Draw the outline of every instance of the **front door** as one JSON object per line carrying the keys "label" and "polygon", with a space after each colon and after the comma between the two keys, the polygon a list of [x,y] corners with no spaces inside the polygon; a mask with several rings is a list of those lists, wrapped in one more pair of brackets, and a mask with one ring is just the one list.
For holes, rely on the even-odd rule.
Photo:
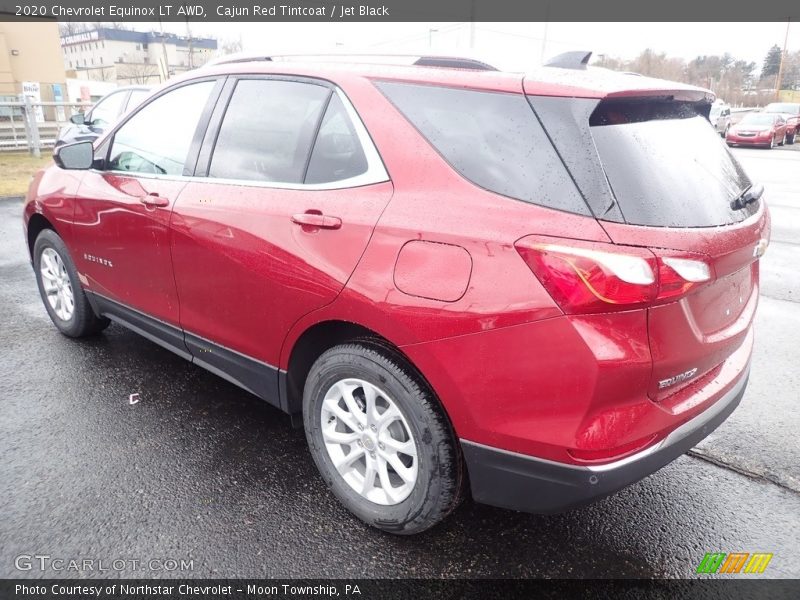
{"label": "front door", "polygon": [[167,92],[151,101],[125,122],[101,148],[110,148],[103,169],[89,171],[79,187],[74,220],[77,249],[76,263],[85,287],[114,316],[142,329],[138,315],[145,314],[173,328],[174,342],[183,349],[179,328],[179,308],[170,253],[170,219],[173,206],[187,180],[184,176],[193,140],[203,133],[198,131],[202,113],[216,84],[211,80],[182,86]]}

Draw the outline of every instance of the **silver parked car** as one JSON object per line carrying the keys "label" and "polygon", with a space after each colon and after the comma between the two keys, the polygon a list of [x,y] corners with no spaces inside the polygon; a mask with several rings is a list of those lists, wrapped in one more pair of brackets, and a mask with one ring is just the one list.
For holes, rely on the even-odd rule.
{"label": "silver parked car", "polygon": [[722,103],[712,105],[710,110],[709,119],[711,123],[719,134],[724,138],[726,135],[731,125],[731,109],[729,105]]}
{"label": "silver parked car", "polygon": [[152,87],[139,85],[122,87],[109,93],[103,97],[86,113],[77,113],[71,117],[68,124],[59,131],[56,141],[54,146],[83,141],[92,141],[101,135],[106,127],[114,123],[119,117],[140,104],[151,93]]}

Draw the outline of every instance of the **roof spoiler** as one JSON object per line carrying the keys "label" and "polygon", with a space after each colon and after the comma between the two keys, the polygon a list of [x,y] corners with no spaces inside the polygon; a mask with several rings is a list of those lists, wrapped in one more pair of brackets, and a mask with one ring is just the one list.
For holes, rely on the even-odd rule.
{"label": "roof spoiler", "polygon": [[589,59],[592,55],[592,51],[570,51],[558,55],[552,58],[544,64],[544,66],[582,70],[586,70]]}

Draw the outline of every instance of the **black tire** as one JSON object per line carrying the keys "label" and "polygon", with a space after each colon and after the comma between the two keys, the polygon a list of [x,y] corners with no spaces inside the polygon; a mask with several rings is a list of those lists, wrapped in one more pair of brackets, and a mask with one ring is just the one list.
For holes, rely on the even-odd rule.
{"label": "black tire", "polygon": [[796,133],[796,132],[790,135],[787,135],[786,140],[786,144],[791,145],[793,145],[795,141]]}
{"label": "black tire", "polygon": [[[52,321],[62,334],[76,338],[95,334],[106,328],[111,323],[108,319],[96,316],[91,307],[82,288],[73,262],[64,242],[53,230],[45,229],[38,236],[34,244],[33,256],[35,276],[42,301]],[[71,317],[67,319],[62,319],[50,304],[45,291],[41,271],[42,254],[48,248],[56,252],[64,265],[73,293],[74,307]]]}
{"label": "black tire", "polygon": [[[459,446],[451,426],[438,401],[423,380],[396,352],[370,341],[360,341],[334,347],[323,353],[313,365],[305,382],[303,404],[305,432],[312,456],[326,484],[346,508],[367,524],[387,532],[404,535],[416,534],[433,526],[446,517],[460,502],[464,482],[463,465]],[[348,378],[357,378],[377,387],[390,397],[403,416],[416,443],[417,461],[417,478],[409,495],[396,505],[382,505],[367,499],[349,485],[336,469],[325,445],[322,434],[322,404],[326,394],[335,383]]]}

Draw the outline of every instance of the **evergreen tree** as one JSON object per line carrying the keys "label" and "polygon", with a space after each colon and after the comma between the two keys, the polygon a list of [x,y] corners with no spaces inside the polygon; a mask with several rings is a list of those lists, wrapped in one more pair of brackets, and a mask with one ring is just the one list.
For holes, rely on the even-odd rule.
{"label": "evergreen tree", "polygon": [[775,44],[768,52],[764,60],[761,73],[761,78],[764,78],[777,75],[780,67],[782,51],[780,47]]}

